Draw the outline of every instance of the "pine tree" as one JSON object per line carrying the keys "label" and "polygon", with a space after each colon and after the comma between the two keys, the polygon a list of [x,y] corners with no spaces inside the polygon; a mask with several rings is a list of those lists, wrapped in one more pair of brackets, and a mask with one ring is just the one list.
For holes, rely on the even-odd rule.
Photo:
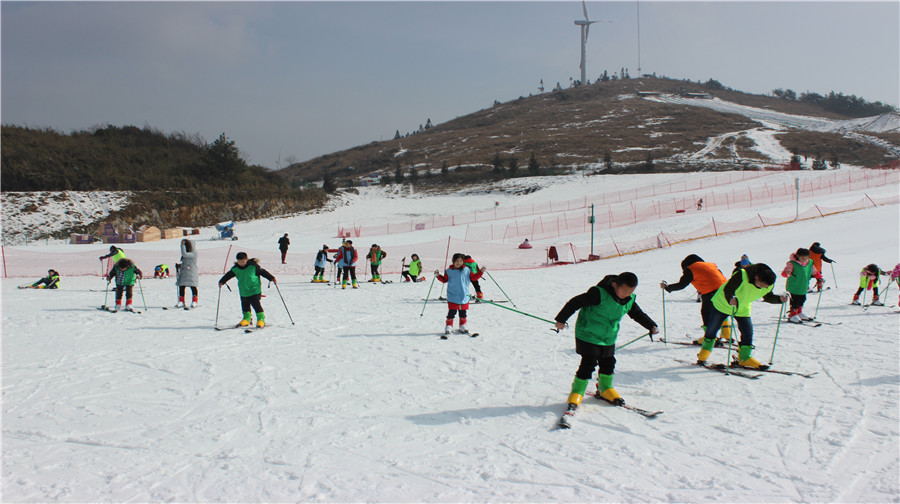
{"label": "pine tree", "polygon": [[532,150],[528,165],[528,170],[531,175],[538,175],[540,168],[540,166],[537,160],[533,151]]}

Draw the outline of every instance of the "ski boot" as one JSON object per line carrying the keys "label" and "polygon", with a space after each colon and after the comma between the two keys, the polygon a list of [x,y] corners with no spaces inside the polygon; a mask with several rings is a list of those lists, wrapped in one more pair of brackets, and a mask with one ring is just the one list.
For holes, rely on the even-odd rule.
{"label": "ski boot", "polygon": [[709,357],[716,341],[714,340],[704,338],[702,343],[702,347],[697,356],[698,360],[697,364],[701,365],[705,365],[706,361]]}
{"label": "ski boot", "polygon": [[799,316],[801,311],[800,308],[792,308],[788,313],[788,321],[792,323],[801,323],[803,319]]}
{"label": "ski boot", "polygon": [[766,368],[760,362],[751,356],[753,345],[741,345],[739,349],[738,358],[738,364],[741,366],[751,368]]}
{"label": "ski boot", "polygon": [[197,296],[192,297],[192,301],[190,307],[193,308],[197,308],[199,305]]}
{"label": "ski boot", "polygon": [[178,299],[178,301],[175,306],[175,308],[184,308],[185,306],[184,297],[182,296],[181,295]]}
{"label": "ski boot", "polygon": [[872,303],[870,303],[874,306],[883,306],[883,302],[881,302],[879,297],[876,293],[875,295],[873,295]]}
{"label": "ski boot", "polygon": [[854,294],[853,299],[851,303],[851,305],[855,305],[859,306],[861,304],[859,301],[859,296],[858,294]]}
{"label": "ski boot", "polygon": [[469,331],[466,324],[463,322],[461,322],[459,328],[459,332],[463,334],[469,334]]}
{"label": "ski boot", "polygon": [[614,405],[620,406],[625,404],[625,402],[618,393],[612,386],[613,376],[604,374],[598,374],[597,390],[596,395],[597,398],[602,399]]}

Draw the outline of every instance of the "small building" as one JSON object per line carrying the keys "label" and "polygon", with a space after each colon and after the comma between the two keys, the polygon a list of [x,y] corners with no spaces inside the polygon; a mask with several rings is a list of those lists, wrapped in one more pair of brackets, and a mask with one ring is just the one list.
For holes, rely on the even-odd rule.
{"label": "small building", "polygon": [[101,225],[101,229],[100,233],[103,243],[134,243],[136,239],[134,231],[130,228],[117,229],[111,222],[103,222]]}
{"label": "small building", "polygon": [[166,239],[181,238],[184,234],[180,228],[171,228],[167,229],[163,229],[161,232],[162,236],[161,237],[162,239]]}
{"label": "small building", "polygon": [[161,239],[161,234],[160,229],[154,226],[145,225],[140,227],[136,233],[136,238],[138,242],[144,242],[157,241]]}
{"label": "small building", "polygon": [[94,240],[92,235],[88,234],[83,234],[71,233],[70,236],[70,244],[92,244]]}

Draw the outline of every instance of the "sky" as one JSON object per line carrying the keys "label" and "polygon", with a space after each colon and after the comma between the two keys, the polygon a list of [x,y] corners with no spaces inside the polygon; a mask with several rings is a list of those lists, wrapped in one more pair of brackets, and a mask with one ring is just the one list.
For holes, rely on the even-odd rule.
{"label": "sky", "polygon": [[[572,22],[583,17],[581,2],[460,1],[334,2],[1,2],[0,115],[3,124],[53,129],[66,133],[104,125],[150,127],[161,131],[198,134],[210,143],[223,133],[236,144],[247,162],[273,169],[416,130],[429,119],[435,125],[503,102],[537,93],[541,80],[548,89],[580,76],[580,29]],[[833,91],[900,106],[900,2],[615,2],[586,2],[593,21],[587,46],[587,77],[593,82],[604,70],[649,73],[680,79],[716,80],[729,87],[750,93],[767,93],[777,88],[826,93]]]}

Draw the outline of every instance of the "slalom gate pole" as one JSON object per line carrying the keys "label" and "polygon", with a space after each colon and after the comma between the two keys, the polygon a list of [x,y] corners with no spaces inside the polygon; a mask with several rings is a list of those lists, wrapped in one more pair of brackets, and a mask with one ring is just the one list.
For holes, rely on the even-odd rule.
{"label": "slalom gate pole", "polygon": [[498,304],[494,302],[482,299],[480,302],[496,306],[523,315],[543,321],[555,325],[556,321],[549,320],[533,315],[511,308]]}
{"label": "slalom gate pole", "polygon": [[736,330],[735,319],[734,321],[737,306],[732,307],[732,312],[730,316],[732,329],[732,339],[728,341],[728,351],[726,363],[726,373],[730,372],[731,357],[732,343],[735,337],[735,328]]}
{"label": "slalom gate pole", "polygon": [[786,309],[786,304],[783,302],[776,327],[775,337],[773,343],[772,354],[770,358],[769,365],[772,365],[774,357],[775,349],[777,342],[777,338],[779,333],[781,321],[784,317],[785,307]]}
{"label": "slalom gate pole", "polygon": [[832,271],[833,280],[835,284],[835,288],[837,289],[838,287],[836,279],[836,275],[835,275],[833,263],[829,263],[831,267]]}
{"label": "slalom gate pole", "polygon": [[293,326],[295,324],[287,307],[284,299],[280,291],[280,289],[277,283],[275,283],[276,287],[276,291],[277,290],[282,301],[286,311]]}
{"label": "slalom gate pole", "polygon": [[647,333],[640,336],[620,346],[616,347],[616,351],[627,346],[637,341],[650,335],[652,333],[648,332]]}
{"label": "slalom gate pole", "polygon": [[501,291],[510,303],[515,307],[517,307],[515,304],[509,297],[492,276],[489,271],[485,271],[489,277],[494,283]]}
{"label": "slalom gate pole", "polygon": [[426,307],[430,297],[430,293],[432,289],[434,283],[437,277],[434,277],[432,282],[426,295],[425,302],[423,306],[422,312],[420,313],[420,317],[423,316],[425,308]]}
{"label": "slalom gate pole", "polygon": [[221,285],[219,285],[218,290],[216,309],[216,314],[214,323],[215,327],[218,327],[218,322],[219,310],[221,295]]}
{"label": "slalom gate pole", "polygon": [[104,274],[103,261],[104,260],[100,259],[100,276],[101,278],[105,276]]}

